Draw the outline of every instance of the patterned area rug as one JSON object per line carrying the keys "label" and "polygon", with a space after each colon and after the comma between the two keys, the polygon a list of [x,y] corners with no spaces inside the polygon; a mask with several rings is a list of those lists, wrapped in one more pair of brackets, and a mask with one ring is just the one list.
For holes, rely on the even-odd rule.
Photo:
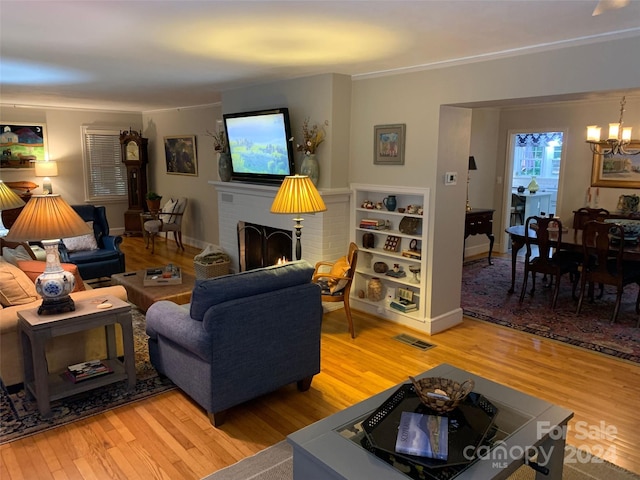
{"label": "patterned area rug", "polygon": [[515,293],[509,294],[511,274],[511,258],[494,258],[494,265],[489,265],[485,259],[468,262],[463,268],[462,303],[464,314],[470,317],[523,331],[629,361],[640,363],[640,328],[634,328],[639,316],[635,312],[635,303],[638,293],[638,285],[629,285],[625,289],[617,322],[612,325],[608,322],[615,302],[615,289],[606,285],[603,298],[593,301],[585,300],[580,315],[576,315],[577,302],[571,297],[571,286],[567,275],[563,276],[556,308],[551,311],[550,304],[552,289],[543,287],[541,275],[537,275],[536,290],[533,296],[529,295],[532,283],[530,278],[523,303],[518,303],[522,284],[524,267],[521,261],[516,267]]}
{"label": "patterned area rug", "polygon": [[165,378],[160,378],[149,361],[144,313],[134,307],[132,311],[135,349],[136,355],[136,385],[132,391],[127,390],[125,381],[119,382],[56,401],[52,403],[52,416],[45,419],[39,414],[35,400],[26,397],[23,389],[10,394],[0,380],[0,444],[5,443],[55,427],[70,423],[83,418],[175,388],[172,382]]}

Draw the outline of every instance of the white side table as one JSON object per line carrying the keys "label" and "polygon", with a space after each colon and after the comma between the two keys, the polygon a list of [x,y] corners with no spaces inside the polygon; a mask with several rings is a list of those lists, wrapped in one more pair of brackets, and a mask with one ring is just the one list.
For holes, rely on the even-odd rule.
{"label": "white side table", "polygon": [[[37,308],[19,311],[18,332],[22,342],[24,363],[24,388],[36,398],[40,413],[45,417],[51,414],[50,402],[65,397],[126,379],[129,389],[134,388],[136,379],[132,320],[130,304],[110,295],[76,302],[74,312],[52,315],[37,315]],[[107,354],[107,359],[101,359],[113,369],[112,373],[74,383],[64,377],[63,372],[48,372],[45,348],[47,341],[54,337],[91,329],[100,326],[105,327]],[[115,323],[121,324],[124,352],[124,362],[117,359]],[[97,305],[104,300],[113,306],[101,310]]]}

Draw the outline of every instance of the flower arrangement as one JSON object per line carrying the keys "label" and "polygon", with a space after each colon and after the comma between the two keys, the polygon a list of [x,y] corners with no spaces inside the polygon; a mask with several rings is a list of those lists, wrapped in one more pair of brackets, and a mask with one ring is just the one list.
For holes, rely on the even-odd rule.
{"label": "flower arrangement", "polygon": [[216,152],[223,153],[228,153],[228,148],[226,135],[223,130],[218,130],[215,134],[207,130],[207,135],[213,138],[214,142],[214,148]]}
{"label": "flower arrangement", "polygon": [[310,155],[315,154],[318,147],[325,139],[325,132],[324,127],[328,125],[328,121],[325,121],[323,125],[319,126],[318,124],[309,125],[310,120],[308,116],[304,121],[302,129],[303,137],[303,143],[295,145],[298,151],[303,151],[305,155]]}

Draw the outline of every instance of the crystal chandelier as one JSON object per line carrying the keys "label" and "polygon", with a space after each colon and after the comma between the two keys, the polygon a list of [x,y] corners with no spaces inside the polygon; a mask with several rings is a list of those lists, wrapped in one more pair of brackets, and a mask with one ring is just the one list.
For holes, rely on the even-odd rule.
{"label": "crystal chandelier", "polygon": [[631,147],[631,143],[639,145],[640,141],[631,140],[631,127],[623,127],[623,119],[624,107],[626,103],[626,97],[623,95],[620,105],[620,114],[619,123],[609,123],[609,134],[606,140],[600,140],[601,128],[595,125],[587,127],[587,141],[590,145],[592,152],[605,155],[635,155],[640,154],[640,146]]}

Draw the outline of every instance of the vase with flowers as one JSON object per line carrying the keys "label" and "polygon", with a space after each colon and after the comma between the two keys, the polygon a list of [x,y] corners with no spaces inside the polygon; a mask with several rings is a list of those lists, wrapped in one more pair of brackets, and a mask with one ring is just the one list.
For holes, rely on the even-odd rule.
{"label": "vase with flowers", "polygon": [[308,117],[304,120],[302,129],[303,139],[302,143],[296,145],[298,151],[303,152],[304,156],[300,168],[300,174],[309,176],[313,184],[317,186],[319,178],[319,164],[316,155],[317,148],[324,140],[326,135],[324,127],[329,125],[327,120],[323,125],[314,124],[310,126],[310,120]]}
{"label": "vase with flowers", "polygon": [[218,130],[215,134],[207,130],[207,135],[212,137],[214,141],[214,150],[219,154],[218,165],[218,171],[221,181],[228,182],[231,180],[232,170],[231,157],[228,146],[226,135],[223,130]]}

